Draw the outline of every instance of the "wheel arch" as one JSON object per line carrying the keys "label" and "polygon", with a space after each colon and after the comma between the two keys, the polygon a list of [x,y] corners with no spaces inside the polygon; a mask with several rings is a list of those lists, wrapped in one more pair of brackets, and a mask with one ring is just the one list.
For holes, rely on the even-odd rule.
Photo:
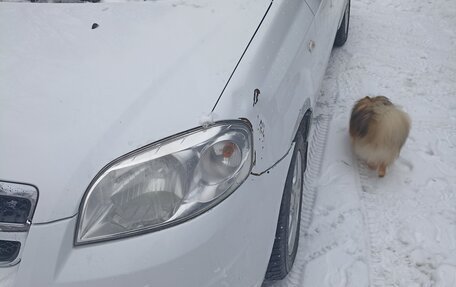
{"label": "wheel arch", "polygon": [[[305,141],[307,141],[309,134],[311,126],[312,114],[312,109],[310,108],[308,108],[305,113],[300,123],[298,128],[297,133],[302,133]],[[296,135],[297,135],[296,133],[295,137],[296,139]]]}
{"label": "wheel arch", "polygon": [[292,133],[293,137],[291,144],[296,141],[296,136],[297,138],[298,133],[303,133],[304,140],[307,141],[311,125],[312,115],[313,110],[310,98],[307,98],[304,103],[301,109],[297,120],[294,128],[294,132]]}

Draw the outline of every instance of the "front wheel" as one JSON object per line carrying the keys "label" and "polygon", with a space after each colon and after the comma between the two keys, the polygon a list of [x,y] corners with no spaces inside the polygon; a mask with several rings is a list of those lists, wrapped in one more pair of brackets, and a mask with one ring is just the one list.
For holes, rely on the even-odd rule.
{"label": "front wheel", "polygon": [[350,11],[350,1],[348,1],[341,24],[336,34],[335,40],[334,42],[334,46],[339,47],[343,46],[347,40],[348,36],[349,27]]}
{"label": "front wheel", "polygon": [[302,135],[298,133],[290,166],[288,172],[284,189],[279,215],[275,239],[272,252],[266,274],[265,279],[269,281],[282,279],[288,274],[292,267],[295,259],[298,247],[300,226],[301,208],[303,189],[303,176],[306,166],[306,160],[307,144],[304,140]]}

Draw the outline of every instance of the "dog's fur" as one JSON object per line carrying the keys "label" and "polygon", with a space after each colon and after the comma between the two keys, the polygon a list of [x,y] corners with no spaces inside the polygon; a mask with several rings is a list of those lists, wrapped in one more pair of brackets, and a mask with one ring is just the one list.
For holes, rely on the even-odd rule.
{"label": "dog's fur", "polygon": [[365,97],[356,102],[352,110],[349,131],[354,151],[357,156],[368,164],[369,168],[376,170],[379,177],[383,177],[386,172],[386,168],[393,163],[395,159],[399,156],[400,151],[408,136],[411,124],[411,121],[408,115],[391,103],[389,99],[383,96],[377,96],[375,97]]}

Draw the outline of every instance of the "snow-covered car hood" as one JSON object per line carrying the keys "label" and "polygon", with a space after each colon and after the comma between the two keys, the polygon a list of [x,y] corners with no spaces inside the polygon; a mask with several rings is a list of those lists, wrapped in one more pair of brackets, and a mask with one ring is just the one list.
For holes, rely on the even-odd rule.
{"label": "snow-covered car hood", "polygon": [[241,55],[267,9],[270,0],[206,0],[196,1],[156,1],[146,2],[83,4],[0,3],[0,159],[0,180],[16,181],[34,184],[39,188],[39,199],[33,223],[50,221],[72,216],[76,213],[87,186],[101,168],[114,159],[128,152],[152,142],[199,125],[202,117],[210,112]]}

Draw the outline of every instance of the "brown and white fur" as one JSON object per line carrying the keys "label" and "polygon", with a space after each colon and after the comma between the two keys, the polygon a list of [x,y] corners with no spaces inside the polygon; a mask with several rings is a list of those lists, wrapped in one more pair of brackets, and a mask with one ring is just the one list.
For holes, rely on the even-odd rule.
{"label": "brown and white fur", "polygon": [[400,151],[408,136],[411,124],[411,120],[407,114],[391,103],[387,97],[380,96],[374,97],[365,97],[356,102],[352,110],[349,131],[353,147],[355,153],[360,159],[364,160],[371,169],[377,170],[378,176],[381,177],[385,176],[386,168],[392,164],[399,155]]}

